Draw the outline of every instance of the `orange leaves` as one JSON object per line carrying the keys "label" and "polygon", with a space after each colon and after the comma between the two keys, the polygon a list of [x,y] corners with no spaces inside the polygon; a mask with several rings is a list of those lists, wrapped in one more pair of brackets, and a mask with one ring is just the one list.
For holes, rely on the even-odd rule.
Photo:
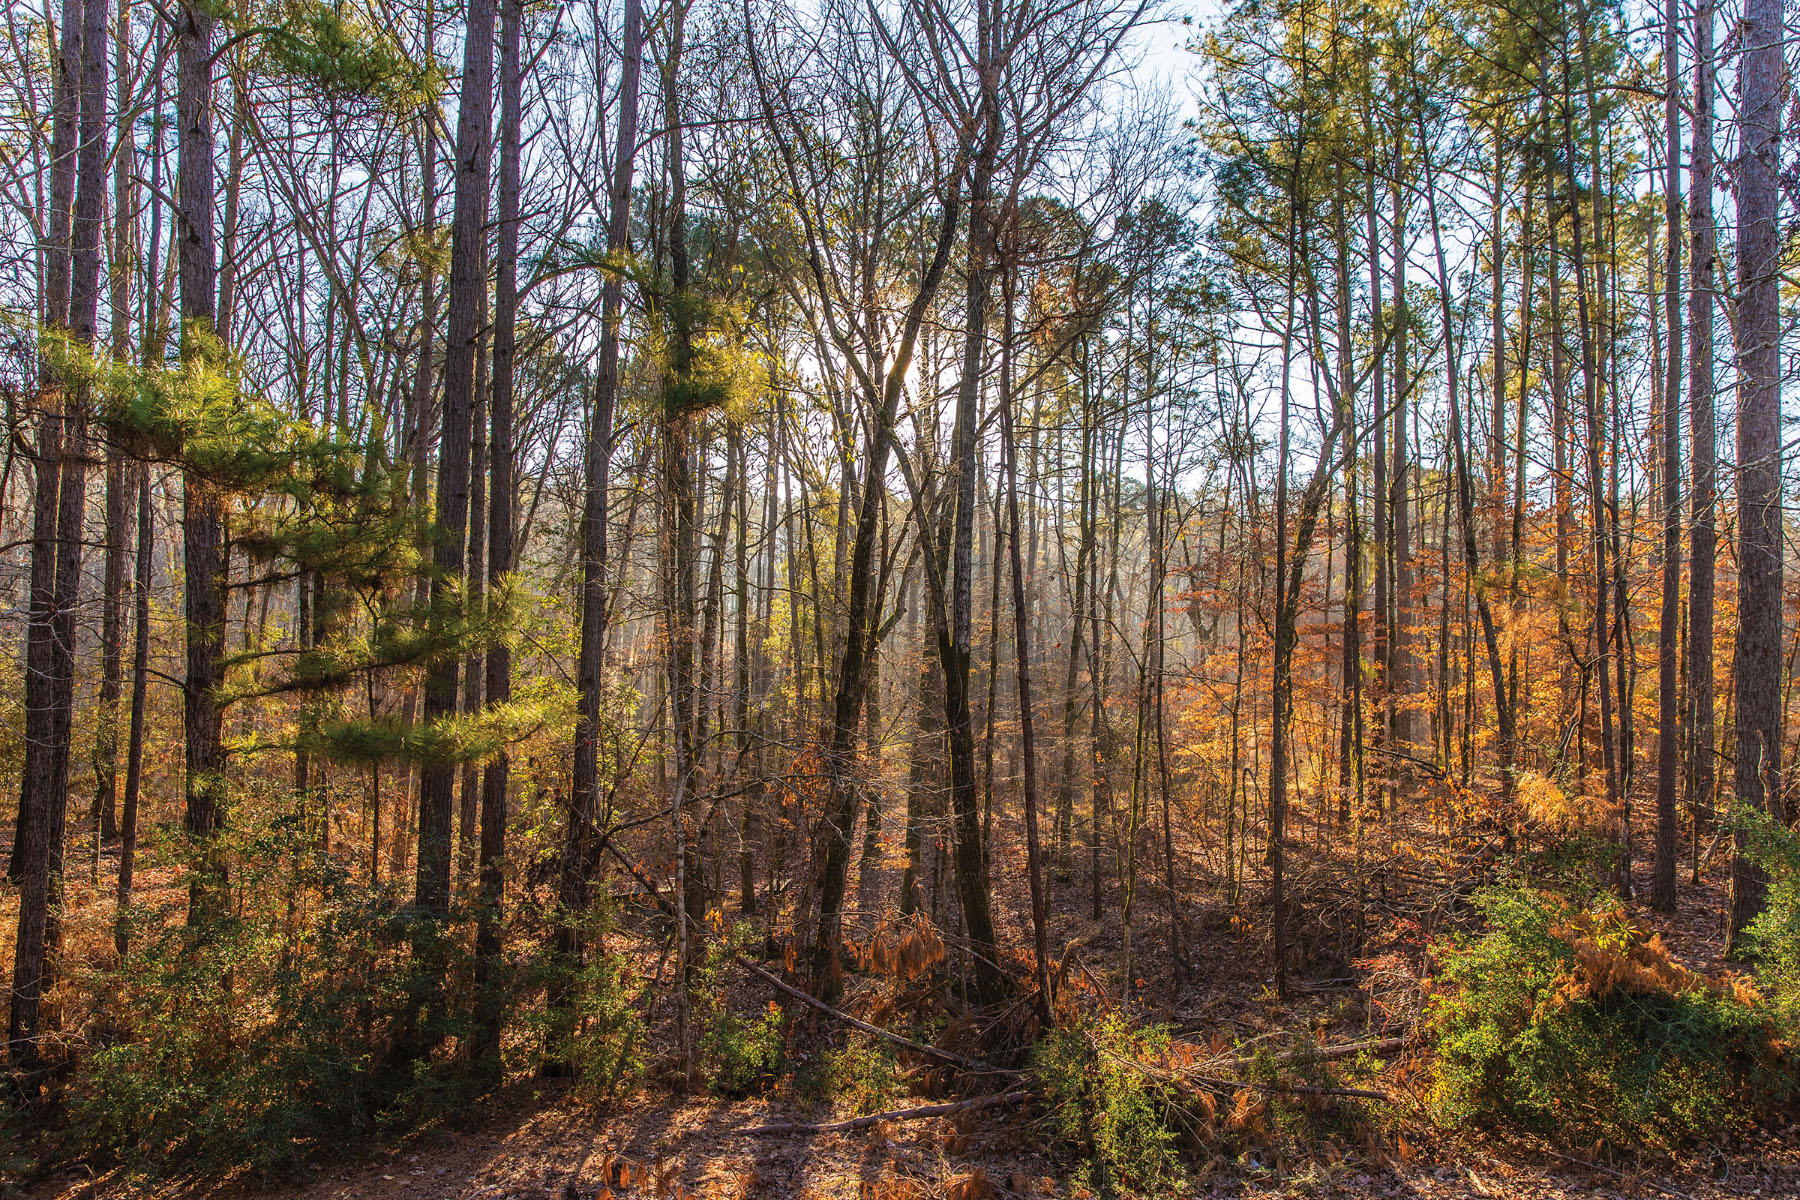
{"label": "orange leaves", "polygon": [[978,1166],[967,1175],[949,1181],[944,1192],[945,1200],[995,1200],[998,1194],[994,1185],[988,1178],[984,1170]]}
{"label": "orange leaves", "polygon": [[602,1160],[600,1168],[600,1186],[595,1194],[595,1200],[637,1200],[642,1197],[657,1200],[699,1200],[698,1196],[679,1181],[681,1163],[677,1160],[665,1161],[659,1157],[652,1165],[614,1154],[610,1154]]}
{"label": "orange leaves", "polygon": [[882,922],[864,945],[850,942],[847,949],[859,969],[891,979],[910,980],[916,978],[945,961],[946,951],[941,937],[927,916],[916,913],[896,923]]}
{"label": "orange leaves", "polygon": [[1267,1103],[1261,1095],[1252,1089],[1240,1089],[1235,1093],[1231,1110],[1226,1118],[1225,1127],[1227,1131],[1242,1135],[1248,1140],[1258,1143],[1266,1143],[1270,1134]]}
{"label": "orange leaves", "polygon": [[1601,999],[1615,992],[1636,996],[1684,993],[1705,990],[1732,997],[1740,1003],[1753,1006],[1762,999],[1753,987],[1739,976],[1710,978],[1681,965],[1664,946],[1660,933],[1646,939],[1617,912],[1579,913],[1551,927],[1550,933],[1572,947],[1575,963],[1559,977],[1549,1003],[1557,1007],[1585,999]]}

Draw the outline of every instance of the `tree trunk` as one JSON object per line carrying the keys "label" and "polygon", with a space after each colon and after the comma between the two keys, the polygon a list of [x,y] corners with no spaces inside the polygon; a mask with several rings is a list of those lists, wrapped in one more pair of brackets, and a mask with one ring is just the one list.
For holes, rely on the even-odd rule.
{"label": "tree trunk", "polygon": [[1046,1031],[1053,1026],[1046,906],[1043,882],[1038,816],[1037,759],[1031,689],[1030,622],[1021,557],[1017,457],[1012,414],[1012,294],[1007,287],[1004,302],[1000,383],[1001,435],[1006,474],[1007,518],[1012,531],[1009,543],[1019,721],[1023,775],[1023,811],[1027,840],[1027,868],[1031,905],[1038,992],[1036,1004],[1039,1019]]}
{"label": "tree trunk", "polygon": [[154,512],[151,503],[148,463],[139,463],[135,470],[137,497],[137,531],[133,588],[134,614],[134,653],[125,783],[122,806],[120,860],[117,887],[117,912],[115,924],[115,949],[121,957],[128,951],[130,936],[130,913],[137,842],[147,693],[150,628],[149,592],[153,581]]}
{"label": "tree trunk", "polygon": [[1694,884],[1699,883],[1699,840],[1702,823],[1711,818],[1716,777],[1714,734],[1714,602],[1716,555],[1716,439],[1713,393],[1713,291],[1716,252],[1713,213],[1714,6],[1711,0],[1696,0],[1694,18],[1693,146],[1688,189],[1688,218],[1692,267],[1688,303],[1689,335],[1689,401],[1691,476],[1689,603],[1687,623],[1686,798],[1692,824],[1691,865]]}
{"label": "tree trunk", "polygon": [[[493,90],[494,0],[471,0],[468,9],[457,135],[444,376],[429,621],[435,634],[443,634],[465,614],[450,611],[459,601],[465,566],[465,542],[470,508],[472,427],[475,401],[478,342],[486,287],[484,250],[488,208]],[[429,761],[421,765],[415,901],[420,909],[442,918],[448,915],[452,853],[452,794],[457,772],[452,761]],[[457,708],[458,661],[443,654],[426,675],[422,716],[428,724],[453,717]]]}
{"label": "tree trunk", "polygon": [[973,535],[976,518],[976,479],[979,408],[989,294],[989,266],[994,252],[994,233],[987,208],[1000,135],[999,103],[983,89],[983,142],[971,172],[968,201],[970,221],[965,309],[966,324],[950,468],[955,487],[951,557],[952,587],[948,626],[938,633],[945,678],[945,703],[955,835],[955,880],[968,934],[978,954],[976,992],[982,998],[996,998],[1006,989],[1003,975],[988,961],[995,956],[995,935],[983,856],[970,694],[970,663],[973,633]]}
{"label": "tree trunk", "polygon": [[[513,436],[516,360],[517,274],[521,172],[521,34],[524,0],[502,0],[500,19],[500,151],[496,238],[495,326],[493,331],[488,540],[489,604],[499,603],[514,559],[514,459]],[[481,904],[476,944],[478,986],[491,991],[482,1002],[482,1030],[476,1046],[478,1052],[489,1056],[499,1051],[500,997],[491,993],[500,957],[510,762],[503,747],[483,769],[479,856]],[[502,706],[511,700],[512,669],[511,650],[506,638],[494,638],[488,648],[485,666],[485,695],[488,706]]]}
{"label": "tree trunk", "polygon": [[[87,408],[92,401],[83,382],[56,379],[53,366],[45,371],[33,538],[32,605],[40,639],[28,649],[28,730],[46,739],[40,744],[29,740],[21,792],[19,867],[22,875],[9,1023],[11,1061],[33,1080],[45,1061],[38,1038],[56,1019],[43,1011],[43,998],[55,983],[61,940],[62,876],[75,664],[76,612],[83,539]],[[55,317],[66,317],[68,332],[78,348],[93,349],[98,316],[101,206],[106,180],[103,133],[107,62],[105,0],[87,0],[82,8],[65,7],[64,22],[78,21],[79,42],[66,24],[60,51],[69,105],[78,109],[74,199],[66,261],[54,240],[46,257],[69,264],[66,314],[57,312],[64,300],[53,287],[46,308]]]}
{"label": "tree trunk", "polygon": [[1680,615],[1681,487],[1679,401],[1682,363],[1679,288],[1681,245],[1679,176],[1681,155],[1679,45],[1675,0],[1664,0],[1665,131],[1666,135],[1664,201],[1666,236],[1663,286],[1666,352],[1666,370],[1662,401],[1661,454],[1663,521],[1662,587],[1659,638],[1659,716],[1657,822],[1651,902],[1659,910],[1672,913],[1676,906],[1676,868],[1679,838],[1677,808],[1681,762],[1678,636]]}
{"label": "tree trunk", "polygon": [[[605,675],[604,668],[608,614],[607,569],[607,506],[611,483],[612,428],[618,388],[619,336],[624,284],[619,272],[608,272],[603,284],[600,345],[593,406],[584,455],[583,506],[580,525],[581,609],[577,675],[577,706],[569,812],[558,895],[565,919],[557,938],[563,956],[578,960],[581,950],[580,931],[568,920],[586,908],[590,881],[597,866],[600,790],[597,758]],[[608,253],[623,253],[629,242],[631,188],[637,139],[639,88],[642,58],[642,0],[625,0],[617,133],[607,232]]]}
{"label": "tree trunk", "polygon": [[[1736,718],[1735,786],[1738,805],[1782,819],[1780,707],[1783,557],[1781,476],[1782,446],[1780,403],[1780,273],[1779,152],[1784,93],[1784,18],[1781,0],[1746,0],[1739,76],[1740,154],[1737,175],[1738,248],[1737,252],[1739,393],[1737,446],[1738,492],[1738,632],[1734,671]],[[1733,953],[1742,950],[1742,933],[1766,904],[1767,875],[1748,855],[1747,834],[1740,829],[1735,839],[1728,940]]]}

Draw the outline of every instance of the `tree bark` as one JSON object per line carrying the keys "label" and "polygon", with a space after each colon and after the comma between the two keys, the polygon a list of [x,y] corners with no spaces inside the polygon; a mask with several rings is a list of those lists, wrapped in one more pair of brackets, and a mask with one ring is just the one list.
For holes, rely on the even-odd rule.
{"label": "tree bark", "polygon": [[[1780,373],[1780,271],[1779,154],[1784,95],[1784,18],[1781,0],[1745,0],[1739,77],[1740,153],[1737,175],[1738,246],[1737,250],[1739,395],[1737,445],[1738,493],[1738,637],[1733,676],[1736,711],[1735,789],[1739,806],[1781,819],[1781,726],[1783,540],[1782,535]],[[1736,833],[1727,941],[1733,953],[1742,950],[1742,933],[1766,904],[1767,874],[1749,856],[1745,831]]]}
{"label": "tree bark", "polygon": [[[584,455],[583,504],[580,526],[581,558],[581,619],[577,671],[577,701],[570,803],[558,894],[566,918],[557,940],[564,956],[577,959],[581,951],[580,932],[566,919],[586,909],[589,884],[598,865],[599,778],[597,757],[604,686],[607,621],[607,506],[611,483],[612,428],[617,395],[623,279],[619,270],[608,270],[602,289],[602,326],[593,406]],[[642,58],[642,0],[625,0],[621,75],[607,239],[608,254],[621,255],[629,243],[631,189],[638,128],[638,99]]]}
{"label": "tree bark", "polygon": [[[514,459],[513,436],[516,363],[517,274],[521,183],[521,42],[525,0],[502,0],[500,19],[500,154],[497,204],[495,316],[493,335],[488,539],[489,604],[500,603],[514,559]],[[477,927],[477,985],[491,991],[500,957],[510,762],[504,746],[483,770],[480,815],[479,871],[481,906]],[[512,670],[511,647],[503,636],[490,642],[485,661],[485,696],[488,706],[504,705],[511,700]],[[497,995],[488,995],[483,1002],[482,1036],[477,1040],[477,1051],[485,1055],[497,1054],[502,1016]]]}
{"label": "tree bark", "polygon": [[1682,523],[1679,404],[1682,358],[1680,310],[1681,230],[1679,178],[1681,147],[1677,0],[1664,0],[1665,136],[1664,218],[1666,227],[1663,274],[1666,366],[1662,403],[1661,452],[1663,522],[1662,583],[1659,637],[1659,717],[1657,819],[1651,902],[1660,911],[1671,912],[1676,908],[1676,869],[1679,837],[1677,807],[1681,770],[1679,652],[1681,527]]}
{"label": "tree bark", "polygon": [[1714,603],[1716,556],[1716,439],[1713,390],[1713,291],[1716,254],[1713,209],[1714,6],[1711,0],[1696,0],[1693,17],[1694,66],[1692,151],[1688,190],[1688,211],[1691,269],[1688,299],[1689,341],[1689,404],[1691,476],[1689,603],[1687,620],[1686,799],[1692,824],[1691,863],[1693,882],[1698,884],[1700,827],[1712,814],[1716,774],[1714,735]]}
{"label": "tree bark", "polygon": [[[445,360],[429,620],[434,633],[443,633],[460,615],[465,562],[465,542],[470,508],[472,428],[481,319],[486,287],[484,249],[488,209],[493,93],[494,0],[471,0],[467,14],[456,150]],[[452,794],[457,772],[454,762],[432,760],[421,765],[415,901],[420,909],[441,918],[448,916],[452,851]],[[451,718],[457,710],[458,663],[454,655],[440,654],[426,676],[422,717],[427,724]]]}

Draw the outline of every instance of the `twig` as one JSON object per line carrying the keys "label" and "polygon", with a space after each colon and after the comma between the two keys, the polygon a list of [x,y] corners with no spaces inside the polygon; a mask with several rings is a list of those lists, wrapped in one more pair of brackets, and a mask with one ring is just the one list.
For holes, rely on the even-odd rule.
{"label": "twig", "polygon": [[[727,948],[736,961],[778,991],[815,1009],[835,1020],[907,1049],[954,1065],[968,1071],[1019,1077],[1023,1072],[989,1065],[940,1048],[914,1040],[851,1016],[786,983],[747,956]],[[674,918],[676,910],[674,905],[666,899],[642,868],[619,849],[609,836],[602,834],[601,843],[635,878],[658,908]],[[702,937],[712,936],[691,914],[682,914]]]}
{"label": "twig", "polygon": [[792,1134],[815,1134],[863,1129],[881,1122],[907,1121],[987,1108],[1029,1099],[1031,1092],[1014,1091],[1007,1093],[968,1100],[886,1111],[847,1120],[820,1124],[788,1123],[762,1125],[733,1131],[736,1135],[749,1136]]}
{"label": "twig", "polygon": [[[1409,1036],[1354,1042],[1337,1046],[1295,1051],[1273,1056],[1268,1060],[1275,1064],[1284,1064],[1303,1061],[1332,1061],[1364,1052],[1384,1054],[1401,1050],[1412,1042],[1413,1036]],[[1254,1065],[1258,1060],[1254,1057],[1245,1057],[1207,1064],[1213,1069],[1243,1069]]]}
{"label": "twig", "polygon": [[1248,1088],[1269,1093],[1326,1096],[1377,1100],[1386,1103],[1394,1103],[1393,1094],[1368,1089],[1273,1083],[1223,1079],[1188,1073],[1175,1074],[1178,1080],[1195,1082],[1223,1091],[1241,1088]]}
{"label": "twig", "polygon": [[1693,1200],[1688,1194],[1663,1185],[1652,1178],[1634,1180],[1623,1172],[1607,1166],[1565,1154],[1545,1146],[1539,1146],[1544,1153],[1571,1165],[1605,1174],[1620,1180],[1646,1183],[1655,1190],[1681,1200]]}

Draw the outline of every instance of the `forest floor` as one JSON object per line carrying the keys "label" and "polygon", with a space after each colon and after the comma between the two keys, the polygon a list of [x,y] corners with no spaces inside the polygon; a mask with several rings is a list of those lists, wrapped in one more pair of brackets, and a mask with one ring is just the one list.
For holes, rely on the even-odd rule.
{"label": "forest floor", "polygon": [[[605,1188],[619,1200],[656,1197],[655,1183],[633,1189],[616,1187],[619,1160],[641,1163],[699,1197],[741,1200],[762,1197],[802,1200],[1019,1200],[1081,1197],[1087,1190],[1070,1178],[1070,1163],[1045,1155],[1030,1114],[1017,1110],[976,1124],[966,1147],[951,1155],[949,1123],[933,1120],[838,1135],[747,1137],[732,1132],[764,1121],[768,1105],[753,1101],[646,1102],[599,1115],[556,1091],[525,1087],[493,1099],[464,1130],[418,1132],[396,1145],[325,1164],[314,1178],[274,1189],[175,1180],[142,1187],[116,1176],[62,1175],[32,1193],[34,1197],[79,1200],[129,1196],[158,1200],[592,1200]],[[1458,1143],[1425,1135],[1400,1158],[1221,1166],[1196,1181],[1190,1195],[1267,1200],[1290,1196],[1463,1198],[1690,1197],[1694,1200],[1800,1196],[1800,1130],[1683,1163],[1615,1166],[1554,1158],[1539,1149]]]}
{"label": "forest floor", "polygon": [[[1033,1102],[842,1132],[744,1133],[770,1122],[829,1122],[855,1113],[798,1100],[788,1091],[736,1100],[673,1094],[654,1076],[637,1096],[606,1109],[587,1107],[558,1082],[520,1079],[448,1123],[322,1156],[313,1176],[271,1188],[242,1181],[149,1180],[120,1171],[62,1171],[28,1189],[33,1200],[175,1200],[637,1200],[673,1194],[722,1200],[776,1197],[798,1200],[1013,1200],[1089,1197],[1077,1163],[1058,1153],[1045,1112]],[[1387,1037],[1406,1030],[1418,1013],[1425,949],[1458,918],[1462,886],[1438,869],[1366,864],[1353,887],[1339,858],[1295,854],[1296,980],[1286,1003],[1269,986],[1260,896],[1233,907],[1211,886],[1182,886],[1184,980],[1175,978],[1165,888],[1145,863],[1137,904],[1134,968],[1127,974],[1116,889],[1103,896],[1104,921],[1091,921],[1087,871],[1053,890],[1052,955],[1078,959],[1097,989],[1131,983],[1130,1009],[1198,1045],[1287,1048]],[[1414,1110],[1403,1058],[1378,1079],[1400,1098],[1392,1111],[1337,1122],[1338,1135],[1298,1156],[1241,1146],[1194,1171],[1189,1195],[1246,1197],[1650,1197],[1800,1197],[1800,1124],[1676,1160],[1564,1154],[1548,1147],[1445,1134]],[[1683,884],[1680,916],[1667,920],[1633,905],[1634,919],[1662,934],[1679,958],[1709,972],[1721,969],[1722,870],[1715,867],[1697,890]],[[995,850],[996,908],[1006,949],[1022,955],[1030,941],[1023,850],[1007,838]],[[865,938],[897,885],[890,863],[870,863],[855,889],[863,906],[849,933]],[[746,975],[728,985],[761,1005],[762,986]],[[1180,869],[1198,879],[1211,877],[1191,847]],[[1357,953],[1344,951],[1352,906],[1360,915]],[[897,1107],[934,1103],[941,1094],[894,1101]],[[619,1170],[628,1165],[644,1173],[625,1186]],[[947,930],[954,974],[958,940]]]}

